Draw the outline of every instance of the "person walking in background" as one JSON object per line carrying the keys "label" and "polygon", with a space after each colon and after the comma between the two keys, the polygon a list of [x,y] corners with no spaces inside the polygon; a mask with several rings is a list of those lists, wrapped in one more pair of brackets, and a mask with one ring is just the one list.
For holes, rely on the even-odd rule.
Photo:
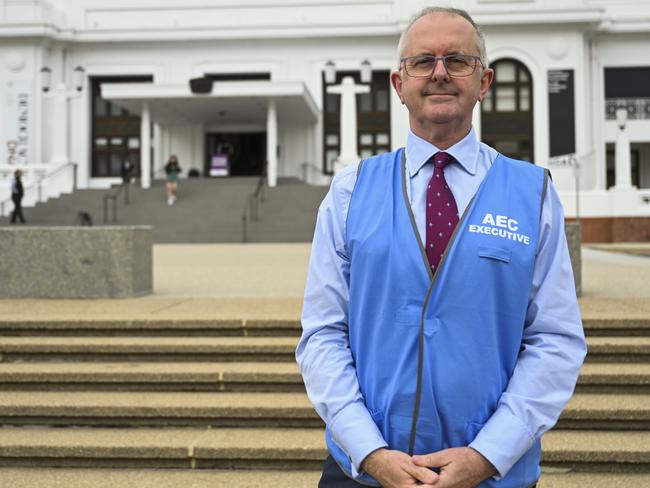
{"label": "person walking in background", "polygon": [[324,465],[319,488],[349,488],[362,486],[460,488],[531,488],[540,476],[541,438],[555,423],[572,394],[586,350],[565,233],[562,205],[546,170],[527,162],[512,160],[480,141],[471,123],[474,106],[486,96],[494,75],[488,64],[483,34],[465,10],[432,6],[417,14],[400,38],[398,63],[390,78],[400,100],[408,108],[410,128],[405,148],[371,157],[337,172],[317,218],[302,314],[303,332],[296,353],[309,397],[326,424],[326,442],[330,454]]}
{"label": "person walking in background", "polygon": [[135,170],[133,163],[129,160],[127,159],[123,161],[121,169],[121,174],[123,181],[124,184],[130,183],[132,172],[133,174],[134,168]]}
{"label": "person walking in background", "polygon": [[175,155],[171,155],[165,167],[166,177],[166,183],[167,201],[168,205],[173,205],[177,198],[177,182],[179,173],[181,173],[181,169],[179,165],[177,157]]}
{"label": "person walking in background", "polygon": [[11,223],[16,223],[16,220],[19,219],[21,223],[25,223],[25,219],[22,210],[22,201],[24,194],[24,189],[21,178],[22,174],[21,170],[17,169],[14,173],[14,177],[12,181],[11,190],[12,193],[11,196],[14,206],[11,216]]}

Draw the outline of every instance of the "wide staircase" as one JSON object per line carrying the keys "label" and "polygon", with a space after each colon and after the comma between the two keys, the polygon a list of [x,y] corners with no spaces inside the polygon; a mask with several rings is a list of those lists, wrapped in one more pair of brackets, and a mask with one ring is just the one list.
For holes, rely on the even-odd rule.
{"label": "wide staircase", "polygon": [[[322,423],[309,404],[293,355],[300,329],[298,320],[75,320],[33,321],[0,322],[0,459],[0,487],[98,486],[103,487],[315,487],[325,453]],[[543,477],[539,487],[650,487],[650,320],[586,320],[589,354],[575,394],[556,428],[543,438]]]}
{"label": "wide staircase", "polygon": [[[154,243],[229,243],[242,242],[244,232],[242,218],[250,197],[255,191],[259,177],[230,177],[225,179],[207,178],[192,178],[179,181],[177,202],[172,206],[167,205],[164,181],[158,180],[152,181],[152,187],[145,190],[134,184],[128,187],[128,205],[125,201],[125,191],[118,186],[105,190],[79,190],[24,210],[29,225],[69,226],[78,224],[77,219],[79,211],[90,213],[94,225],[152,225]],[[308,242],[312,240],[317,208],[329,188],[308,185],[295,178],[279,178],[277,187],[266,189],[258,221],[248,221],[246,235],[248,242]],[[115,210],[109,199],[108,212],[108,223],[104,222],[104,198],[115,194]],[[2,219],[1,225],[8,225],[8,219]]]}

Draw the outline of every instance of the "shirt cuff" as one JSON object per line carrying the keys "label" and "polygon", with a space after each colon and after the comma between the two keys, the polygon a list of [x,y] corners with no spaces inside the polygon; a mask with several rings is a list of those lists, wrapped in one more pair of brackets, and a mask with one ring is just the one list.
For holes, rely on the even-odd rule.
{"label": "shirt cuff", "polygon": [[332,439],[350,458],[353,478],[357,479],[362,473],[361,464],[368,455],[379,448],[387,447],[387,444],[367,409],[362,403],[351,403],[339,412],[333,419],[329,427]]}
{"label": "shirt cuff", "polygon": [[499,407],[480,431],[469,447],[474,449],[484,456],[498,470],[494,478],[498,480],[506,476],[515,463],[535,444],[535,438],[521,421],[504,407]]}

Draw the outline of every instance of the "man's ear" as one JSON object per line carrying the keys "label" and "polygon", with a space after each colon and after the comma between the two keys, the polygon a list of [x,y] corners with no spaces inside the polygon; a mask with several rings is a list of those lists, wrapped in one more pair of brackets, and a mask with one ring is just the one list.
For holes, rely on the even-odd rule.
{"label": "man's ear", "polygon": [[400,72],[396,70],[391,72],[390,77],[391,83],[397,94],[402,104],[404,104],[404,100],[402,94],[402,80]]}
{"label": "man's ear", "polygon": [[486,68],[481,75],[481,82],[479,94],[479,100],[482,101],[485,97],[493,81],[494,77],[494,70],[490,68]]}

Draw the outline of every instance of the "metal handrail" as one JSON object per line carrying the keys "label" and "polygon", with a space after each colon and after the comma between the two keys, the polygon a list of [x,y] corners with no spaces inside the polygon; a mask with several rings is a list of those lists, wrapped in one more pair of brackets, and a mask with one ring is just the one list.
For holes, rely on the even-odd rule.
{"label": "metal handrail", "polygon": [[125,204],[129,204],[128,195],[128,182],[123,182],[119,187],[117,191],[113,193],[109,194],[103,196],[103,222],[108,224],[109,216],[109,211],[108,202],[110,201],[112,205],[112,218],[111,222],[116,224],[117,220],[117,198],[122,191],[125,190]]}
{"label": "metal handrail", "polygon": [[242,242],[244,243],[248,242],[248,221],[259,221],[261,214],[261,205],[266,199],[265,191],[267,178],[266,169],[266,165],[258,181],[255,191],[249,196],[247,204],[242,216]]}
{"label": "metal handrail", "polygon": [[314,170],[322,174],[324,168],[320,167],[319,167],[314,164],[310,162],[302,162],[301,164],[303,176],[303,181],[307,183],[307,170],[310,169]]}
{"label": "metal handrail", "polygon": [[[77,162],[69,162],[60,166],[51,172],[41,176],[39,176],[37,181],[24,188],[24,195],[34,188],[38,189],[37,203],[43,201],[42,196],[42,183],[47,179],[59,173],[60,171],[69,166],[73,166],[73,191],[77,188]],[[0,202],[0,215],[4,216],[5,205],[13,201],[10,198]]]}

